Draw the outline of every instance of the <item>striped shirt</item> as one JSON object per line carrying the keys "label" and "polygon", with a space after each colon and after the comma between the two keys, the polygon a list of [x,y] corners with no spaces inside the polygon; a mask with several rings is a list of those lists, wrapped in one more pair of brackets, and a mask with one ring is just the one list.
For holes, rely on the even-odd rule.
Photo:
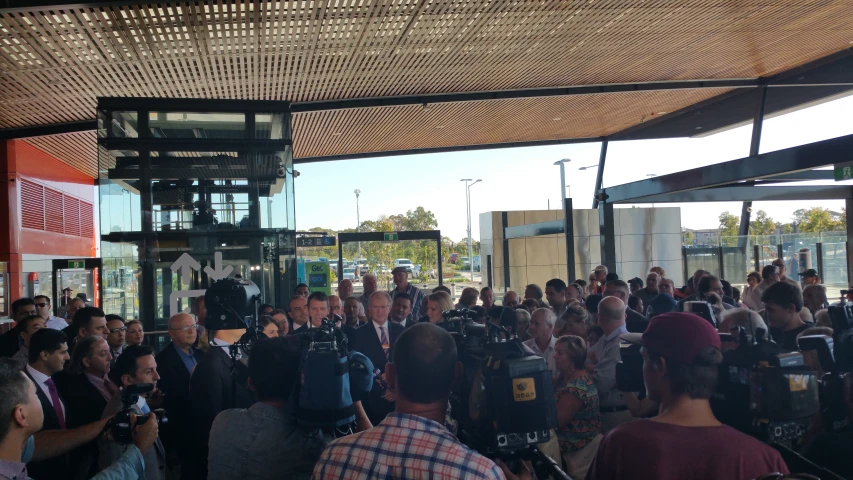
{"label": "striped shirt", "polygon": [[317,480],[338,479],[344,480],[359,479],[387,479],[391,478],[403,480],[432,479],[506,479],[495,463],[463,445],[439,423],[416,415],[395,412],[390,414],[377,426],[369,430],[337,439],[324,450],[314,470],[312,478]]}
{"label": "striped shirt", "polygon": [[407,319],[413,322],[417,322],[421,317],[420,309],[421,309],[425,293],[409,282],[404,292],[399,292],[397,288],[392,289],[389,293],[393,302],[398,294],[405,293],[411,300],[411,306],[412,310]]}

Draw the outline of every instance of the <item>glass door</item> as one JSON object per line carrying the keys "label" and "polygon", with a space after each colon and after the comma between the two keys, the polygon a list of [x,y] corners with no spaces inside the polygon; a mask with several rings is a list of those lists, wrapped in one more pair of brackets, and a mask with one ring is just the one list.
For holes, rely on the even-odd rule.
{"label": "glass door", "polygon": [[52,304],[54,305],[54,315],[59,307],[63,306],[73,298],[78,297],[83,298],[87,306],[102,308],[103,292],[102,281],[102,260],[98,258],[87,258],[85,259],[65,259],[52,261],[52,270],[54,283]]}

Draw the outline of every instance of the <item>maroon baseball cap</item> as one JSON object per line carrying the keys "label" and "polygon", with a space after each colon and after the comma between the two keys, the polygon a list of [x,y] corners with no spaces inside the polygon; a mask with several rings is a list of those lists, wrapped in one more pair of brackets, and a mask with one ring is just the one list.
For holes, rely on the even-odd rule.
{"label": "maroon baseball cap", "polygon": [[690,313],[675,312],[658,315],[652,318],[644,333],[634,333],[624,334],[620,337],[628,342],[644,346],[666,359],[689,365],[693,363],[699,353],[707,347],[712,346],[721,349],[721,344],[719,334],[708,321],[697,315]]}

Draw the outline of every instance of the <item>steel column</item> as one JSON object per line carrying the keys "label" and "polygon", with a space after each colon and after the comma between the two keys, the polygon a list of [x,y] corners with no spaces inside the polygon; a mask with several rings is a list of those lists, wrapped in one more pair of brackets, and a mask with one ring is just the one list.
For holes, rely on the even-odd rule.
{"label": "steel column", "polygon": [[576,278],[574,250],[574,237],[573,214],[572,198],[564,198],[564,231],[566,243],[567,283],[573,283]]}
{"label": "steel column", "polygon": [[[757,90],[756,95],[757,95],[753,122],[749,156],[753,157],[759,154],[761,136],[766,103],[767,87],[762,87]],[[745,201],[742,205],[741,219],[740,221],[738,247],[745,248],[747,241],[747,237],[749,234],[749,229],[752,205],[752,201]]]}
{"label": "steel column", "polygon": [[616,272],[615,249],[615,240],[614,211],[613,204],[606,201],[601,201],[598,206],[599,216],[600,237],[601,251],[601,264],[607,267],[609,272]]}
{"label": "steel column", "polygon": [[[853,249],[851,243],[853,240],[853,222],[848,220],[846,227],[847,238],[846,245],[847,256],[846,257],[847,261],[846,263],[848,283],[850,283],[851,277],[851,272],[853,272]],[[847,212],[853,211],[853,199],[845,199],[845,208]]]}
{"label": "steel column", "polygon": [[592,208],[598,208],[599,202],[598,198],[598,194],[602,187],[603,175],[604,170],[608,145],[608,140],[605,139],[601,141],[600,154],[595,184],[593,204]]}
{"label": "steel column", "polygon": [[759,248],[759,246],[757,245],[753,245],[753,252],[754,270],[760,273],[761,271]]}
{"label": "steel column", "polygon": [[503,246],[503,256],[504,284],[505,289],[510,289],[510,270],[509,239],[507,238],[508,218],[508,213],[504,211],[505,212],[501,212],[501,219],[502,229],[501,227]]}
{"label": "steel column", "polygon": [[824,275],[823,256],[823,249],[822,242],[817,242],[815,250],[816,264],[815,266],[818,272],[818,276],[822,279],[824,278],[823,273]]}
{"label": "steel column", "polygon": [[781,259],[784,260],[784,252],[783,245],[784,244],[781,243],[777,244],[777,259]]}

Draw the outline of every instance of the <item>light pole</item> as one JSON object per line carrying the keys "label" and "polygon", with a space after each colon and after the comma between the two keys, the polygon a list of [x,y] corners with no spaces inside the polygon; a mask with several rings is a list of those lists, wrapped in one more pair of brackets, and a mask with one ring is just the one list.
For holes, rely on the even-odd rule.
{"label": "light pole", "polygon": [[459,181],[464,181],[466,185],[466,196],[467,218],[468,247],[468,253],[469,267],[471,280],[473,283],[473,255],[472,250],[471,227],[470,197],[470,187],[482,181],[480,178],[472,182],[472,179],[462,179]]}
{"label": "light pole", "polygon": [[[360,220],[359,201],[359,197],[361,192],[360,189],[355,189],[354,193],[356,197],[357,211],[357,223],[356,232],[358,233],[360,230]],[[358,243],[358,255],[357,259],[361,259],[361,255],[360,240]]]}
{"label": "light pole", "polygon": [[560,208],[563,208],[563,204],[564,204],[567,197],[566,187],[565,170],[565,164],[571,162],[571,159],[566,158],[555,162],[554,165],[559,165],[560,169],[561,189],[561,195]]}
{"label": "light pole", "polygon": [[595,164],[593,165],[580,167],[580,168],[577,170],[582,171],[586,170],[590,168],[598,167],[599,164]]}

